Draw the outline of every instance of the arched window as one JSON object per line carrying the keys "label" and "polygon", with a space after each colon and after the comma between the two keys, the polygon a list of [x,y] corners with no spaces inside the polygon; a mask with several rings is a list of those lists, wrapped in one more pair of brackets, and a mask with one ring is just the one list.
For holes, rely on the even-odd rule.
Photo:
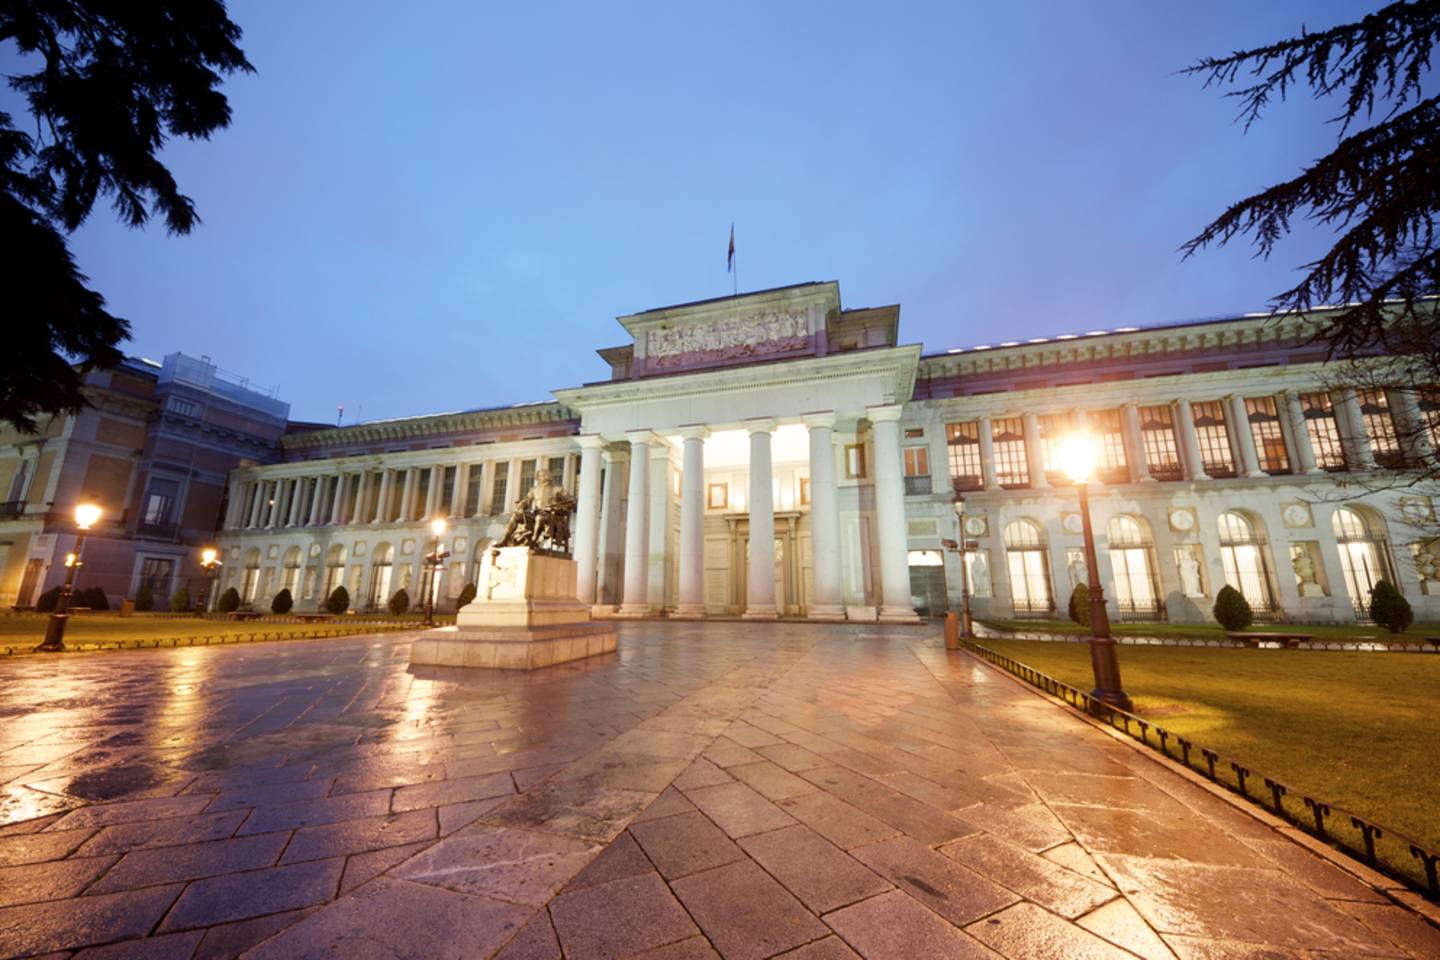
{"label": "arched window", "polygon": [[1014,612],[1023,615],[1043,615],[1053,611],[1053,600],[1050,583],[1048,556],[1043,533],[1039,525],[1027,520],[1017,520],[1005,526],[1004,533],[1008,571]]}
{"label": "arched window", "polygon": [[1156,583],[1153,544],[1148,527],[1143,520],[1129,515],[1117,515],[1110,520],[1107,527],[1107,537],[1114,584],[1116,611],[1121,618],[1138,619],[1154,619],[1159,617],[1161,611],[1158,588]]}
{"label": "arched window", "polygon": [[1241,513],[1232,511],[1222,514],[1218,519],[1219,536],[1225,581],[1243,595],[1258,618],[1273,616],[1276,609],[1272,591],[1265,542],[1252,521]]}
{"label": "arched window", "polygon": [[384,609],[389,600],[394,549],[389,543],[381,543],[374,548],[371,555],[371,586],[368,601],[368,610]]}
{"label": "arched window", "polygon": [[282,563],[282,575],[281,588],[290,590],[292,599],[298,599],[299,574],[301,563],[301,549],[297,546],[292,546],[285,552]]}
{"label": "arched window", "polygon": [[258,588],[261,559],[260,549],[252,548],[246,552],[244,560],[244,574],[242,582],[241,597],[242,601],[248,604],[255,600]]}
{"label": "arched window", "polygon": [[1378,518],[1371,517],[1367,510],[1345,507],[1341,507],[1334,512],[1332,524],[1339,551],[1342,570],[1353,607],[1358,615],[1368,616],[1370,593],[1375,583],[1382,579],[1395,583],[1389,560],[1389,553]]}

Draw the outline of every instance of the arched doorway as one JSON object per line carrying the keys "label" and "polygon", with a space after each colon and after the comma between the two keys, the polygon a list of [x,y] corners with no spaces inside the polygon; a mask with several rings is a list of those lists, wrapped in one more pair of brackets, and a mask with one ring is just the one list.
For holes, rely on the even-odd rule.
{"label": "arched doorway", "polygon": [[1147,524],[1143,519],[1123,514],[1112,518],[1106,527],[1110,561],[1114,577],[1115,609],[1119,619],[1136,620],[1151,620],[1164,619],[1157,582],[1153,540]]}
{"label": "arched doorway", "polygon": [[1020,616],[1041,616],[1049,614],[1054,608],[1049,571],[1048,553],[1042,528],[1033,521],[1021,519],[1012,522],[1004,528],[1004,540],[1013,612]]}
{"label": "arched doorway", "polygon": [[1378,581],[1384,579],[1395,584],[1388,548],[1379,519],[1362,508],[1340,507],[1333,515],[1332,524],[1337,543],[1345,584],[1357,616],[1368,619],[1371,590]]}
{"label": "arched doorway", "polygon": [[1255,522],[1237,510],[1220,514],[1217,520],[1222,561],[1226,583],[1240,592],[1249,604],[1257,619],[1273,619],[1277,609],[1271,584],[1270,567],[1264,538]]}
{"label": "arched doorway", "polygon": [[259,548],[251,548],[246,553],[244,559],[244,567],[241,592],[241,599],[246,604],[251,604],[256,599],[259,583],[261,554]]}
{"label": "arched doorway", "polygon": [[372,611],[385,609],[390,594],[394,549],[390,543],[381,543],[372,550],[370,590],[367,602],[367,609]]}
{"label": "arched doorway", "polygon": [[292,546],[285,552],[282,563],[282,570],[281,589],[289,590],[293,601],[298,598],[298,591],[301,560],[301,549],[297,546]]}
{"label": "arched doorway", "polygon": [[346,551],[344,546],[340,544],[332,544],[327,551],[324,584],[320,603],[325,603],[336,589],[343,584],[346,559]]}

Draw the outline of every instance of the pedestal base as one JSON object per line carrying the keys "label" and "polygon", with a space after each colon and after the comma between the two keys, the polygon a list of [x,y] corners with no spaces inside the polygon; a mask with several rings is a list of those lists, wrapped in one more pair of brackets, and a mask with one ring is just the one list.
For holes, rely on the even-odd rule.
{"label": "pedestal base", "polygon": [[617,646],[616,626],[609,623],[588,623],[546,627],[445,627],[429,631],[414,641],[410,661],[412,665],[527,670],[533,670],[615,651]]}

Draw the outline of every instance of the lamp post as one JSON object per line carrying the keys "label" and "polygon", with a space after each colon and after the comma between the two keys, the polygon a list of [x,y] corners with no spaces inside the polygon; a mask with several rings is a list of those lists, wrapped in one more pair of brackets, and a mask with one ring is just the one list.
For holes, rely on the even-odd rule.
{"label": "lamp post", "polygon": [[442,518],[436,518],[429,523],[433,536],[431,553],[424,558],[427,567],[428,579],[425,587],[424,624],[427,627],[433,626],[434,595],[438,584],[438,574],[440,566],[449,555],[449,552],[441,552],[440,539],[447,527],[446,520]]}
{"label": "lamp post", "polygon": [[1087,576],[1088,604],[1091,623],[1090,651],[1095,687],[1091,692],[1091,697],[1126,711],[1133,711],[1133,704],[1123,689],[1114,639],[1111,634],[1103,588],[1100,580],[1089,506],[1088,485],[1093,475],[1096,459],[1094,442],[1088,433],[1074,433],[1065,438],[1060,449],[1060,458],[1064,471],[1076,485],[1081,513]]}
{"label": "lamp post", "polygon": [[196,616],[203,617],[208,607],[215,580],[218,574],[218,567],[223,564],[219,559],[218,549],[211,547],[202,548],[200,565],[205,575],[205,590],[196,607]]}
{"label": "lamp post", "polygon": [[99,519],[103,511],[99,506],[92,503],[84,502],[76,506],[74,514],[78,535],[74,551],[67,560],[67,574],[54,610],[47,623],[45,640],[35,649],[46,652],[60,652],[65,650],[64,635],[68,619],[68,609],[72,595],[76,571],[82,562],[82,553],[86,534]]}
{"label": "lamp post", "polygon": [[964,524],[965,501],[957,483],[954,487],[952,506],[956,518],[957,528],[957,550],[959,558],[961,577],[961,636],[967,639],[974,639],[970,600],[970,592],[968,580],[968,566],[966,560],[966,536]]}

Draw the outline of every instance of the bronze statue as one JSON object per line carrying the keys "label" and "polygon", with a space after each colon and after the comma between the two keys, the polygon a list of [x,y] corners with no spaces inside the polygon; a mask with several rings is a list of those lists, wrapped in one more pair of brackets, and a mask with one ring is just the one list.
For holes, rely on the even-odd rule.
{"label": "bronze statue", "polygon": [[527,547],[534,551],[559,556],[568,556],[570,552],[570,517],[576,507],[576,501],[567,491],[556,486],[549,472],[544,470],[538,474],[534,487],[517,503],[503,537],[494,544],[494,548],[518,546]]}

